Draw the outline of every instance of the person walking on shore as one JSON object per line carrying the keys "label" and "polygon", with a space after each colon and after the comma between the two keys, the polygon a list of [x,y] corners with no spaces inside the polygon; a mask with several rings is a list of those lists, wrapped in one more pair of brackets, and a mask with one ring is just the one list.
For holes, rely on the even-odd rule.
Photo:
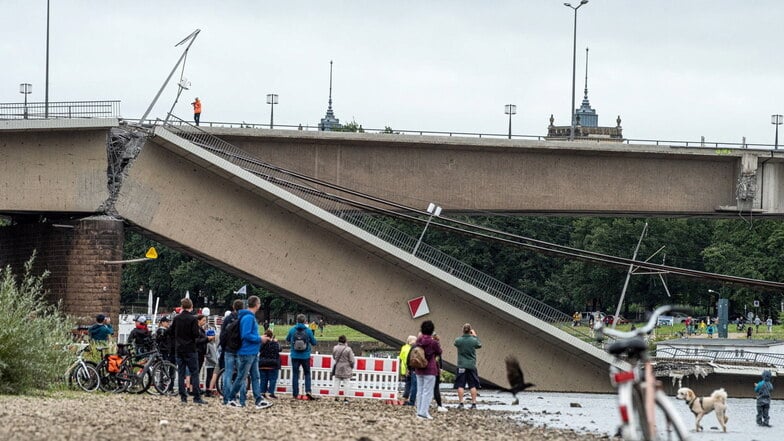
{"label": "person walking on shore", "polygon": [[420,328],[421,334],[417,340],[416,345],[422,347],[424,351],[427,364],[425,368],[416,369],[417,387],[417,395],[416,399],[417,417],[425,419],[433,419],[429,412],[430,403],[433,398],[435,382],[435,378],[438,374],[438,370],[436,364],[436,356],[442,354],[442,349],[439,343],[432,336],[435,330],[434,323],[428,319],[422,323]]}
{"label": "person walking on shore", "polygon": [[238,402],[233,398],[239,392],[242,384],[246,383],[249,375],[256,408],[263,409],[273,405],[262,398],[260,390],[258,357],[260,349],[261,340],[255,315],[260,307],[260,298],[252,295],[248,300],[248,307],[239,311],[238,316],[242,344],[237,352],[237,376],[232,385],[228,396],[232,398],[229,406],[236,407],[245,407],[246,399],[246,394],[240,394]]}
{"label": "person walking on shore", "polygon": [[458,392],[459,408],[463,408],[464,404],[464,388],[468,385],[471,397],[471,409],[476,409],[476,405],[477,389],[480,385],[476,364],[476,350],[482,347],[481,342],[478,338],[475,331],[469,323],[463,324],[463,335],[457,338],[454,343],[457,348],[457,374],[454,385]]}
{"label": "person walking on shore", "polygon": [[304,377],[305,395],[305,400],[316,400],[312,394],[311,389],[310,360],[312,345],[316,345],[317,341],[312,331],[306,324],[306,316],[303,314],[298,314],[296,318],[296,325],[290,329],[285,340],[290,344],[291,349],[290,354],[290,358],[292,373],[291,379],[293,398],[298,400],[299,396],[299,374],[301,369]]}
{"label": "person walking on shore", "polygon": [[[181,303],[182,312],[173,319],[170,331],[174,336],[175,351],[178,370],[178,388],[182,403],[187,403],[188,391],[185,384],[186,370],[192,372],[198,373],[198,357],[196,345],[196,340],[200,337],[200,333],[198,321],[196,317],[192,312],[193,308],[193,302],[188,298],[182,298]],[[193,381],[192,388],[194,397],[193,402],[197,404],[207,404],[202,400],[199,381]]]}
{"label": "person walking on shore", "polygon": [[346,405],[349,401],[347,395],[350,388],[350,380],[353,374],[353,370],[355,362],[355,358],[353,350],[347,343],[347,339],[345,335],[341,335],[338,339],[338,344],[333,347],[332,354],[333,362],[335,366],[333,370],[333,392],[336,401],[340,401],[339,393],[342,386],[344,396],[343,401]]}

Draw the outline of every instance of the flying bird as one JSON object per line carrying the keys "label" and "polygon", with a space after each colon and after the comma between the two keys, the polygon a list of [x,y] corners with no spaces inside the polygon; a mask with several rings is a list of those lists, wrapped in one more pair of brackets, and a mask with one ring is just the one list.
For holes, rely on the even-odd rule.
{"label": "flying bird", "polygon": [[510,384],[510,389],[503,389],[503,390],[512,394],[514,398],[513,405],[519,404],[519,400],[516,395],[528,388],[535,386],[534,384],[525,382],[524,375],[519,363],[517,359],[514,356],[508,355],[505,360],[506,364],[507,378]]}

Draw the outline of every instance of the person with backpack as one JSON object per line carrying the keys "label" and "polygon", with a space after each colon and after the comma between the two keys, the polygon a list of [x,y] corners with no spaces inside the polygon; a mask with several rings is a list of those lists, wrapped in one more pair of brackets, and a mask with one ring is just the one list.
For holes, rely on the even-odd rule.
{"label": "person with backpack", "polygon": [[[241,347],[236,351],[237,363],[237,375],[227,396],[232,397],[229,406],[236,407],[245,407],[247,394],[240,394],[238,402],[232,398],[241,390],[241,384],[245,384],[249,375],[256,408],[260,409],[269,408],[273,404],[263,399],[259,386],[259,364],[258,360],[261,340],[255,315],[260,307],[260,298],[252,295],[248,300],[248,307],[239,311],[236,323],[239,325],[239,332],[241,340]],[[227,346],[231,346],[233,337],[231,328],[229,331]]]}
{"label": "person with backpack", "polygon": [[[182,312],[175,317],[171,326],[170,332],[173,332],[174,338],[176,359],[178,370],[178,388],[179,394],[183,403],[187,403],[188,391],[185,384],[186,370],[193,372],[198,373],[198,357],[196,345],[196,341],[200,334],[198,321],[193,313],[193,304],[190,298],[183,298],[181,301]],[[201,393],[199,381],[193,381],[192,388],[194,397],[193,402],[196,404],[207,404],[201,397]]]}
{"label": "person with backpack", "polygon": [[421,324],[420,328],[421,334],[417,340],[416,345],[409,354],[414,352],[417,347],[422,348],[426,362],[425,367],[418,367],[415,369],[417,381],[417,392],[416,401],[417,417],[425,419],[433,419],[429,411],[430,403],[433,399],[436,375],[440,375],[436,364],[436,356],[442,355],[442,349],[438,341],[432,338],[435,328],[433,322],[428,319]]}
{"label": "person with backpack", "polygon": [[[227,347],[227,342],[229,333],[228,329],[232,322],[236,321],[238,317],[238,311],[244,308],[243,300],[237,298],[232,304],[232,311],[224,319],[221,328],[219,343],[221,350],[221,354],[219,358],[219,364],[223,369],[223,404],[226,405],[235,397],[230,397],[228,393],[233,381],[236,365],[236,353],[238,348],[231,348]],[[244,384],[238,393],[242,394],[246,394],[246,387]],[[214,388],[214,386],[209,387]]]}
{"label": "person with backpack", "polygon": [[311,387],[310,362],[311,350],[311,345],[316,345],[317,341],[311,330],[306,324],[306,318],[304,314],[298,314],[296,318],[297,324],[290,329],[285,340],[291,345],[290,358],[292,373],[292,391],[294,399],[299,399],[299,373],[301,368],[304,376],[305,396],[301,399],[310,400],[315,400],[312,394]]}
{"label": "person with backpack", "polygon": [[139,355],[152,351],[152,337],[146,322],[147,322],[147,316],[141,315],[135,319],[135,326],[128,336],[127,343],[132,344],[134,351],[134,355]]}
{"label": "person with backpack", "polygon": [[280,368],[281,368],[280,354],[281,348],[279,342],[275,338],[272,329],[267,329],[262,337],[262,344],[259,355],[260,382],[262,397],[267,398],[267,393],[269,393],[269,398],[276,399],[275,390]]}

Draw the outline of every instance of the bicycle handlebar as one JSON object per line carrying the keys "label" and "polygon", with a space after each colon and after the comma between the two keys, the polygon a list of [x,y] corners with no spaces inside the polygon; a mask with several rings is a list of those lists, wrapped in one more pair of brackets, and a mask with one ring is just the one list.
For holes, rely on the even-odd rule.
{"label": "bicycle handlebar", "polygon": [[597,339],[602,339],[604,334],[621,339],[627,339],[639,336],[644,336],[651,333],[656,326],[658,321],[658,318],[668,312],[688,312],[688,309],[682,307],[670,305],[663,305],[653,311],[647,323],[640,328],[630,331],[621,331],[611,328],[605,328],[601,320],[596,320],[595,322],[594,329],[597,335]]}

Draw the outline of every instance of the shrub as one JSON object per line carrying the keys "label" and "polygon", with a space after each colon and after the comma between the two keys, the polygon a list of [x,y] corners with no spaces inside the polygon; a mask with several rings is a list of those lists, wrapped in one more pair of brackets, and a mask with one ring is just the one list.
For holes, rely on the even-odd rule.
{"label": "shrub", "polygon": [[21,394],[37,389],[46,389],[58,385],[73,358],[71,354],[62,349],[70,340],[70,331],[74,324],[59,311],[59,307],[47,303],[44,297],[43,282],[48,273],[38,276],[31,274],[34,256],[25,264],[23,279],[18,283],[9,266],[2,270],[0,277],[0,393]]}

